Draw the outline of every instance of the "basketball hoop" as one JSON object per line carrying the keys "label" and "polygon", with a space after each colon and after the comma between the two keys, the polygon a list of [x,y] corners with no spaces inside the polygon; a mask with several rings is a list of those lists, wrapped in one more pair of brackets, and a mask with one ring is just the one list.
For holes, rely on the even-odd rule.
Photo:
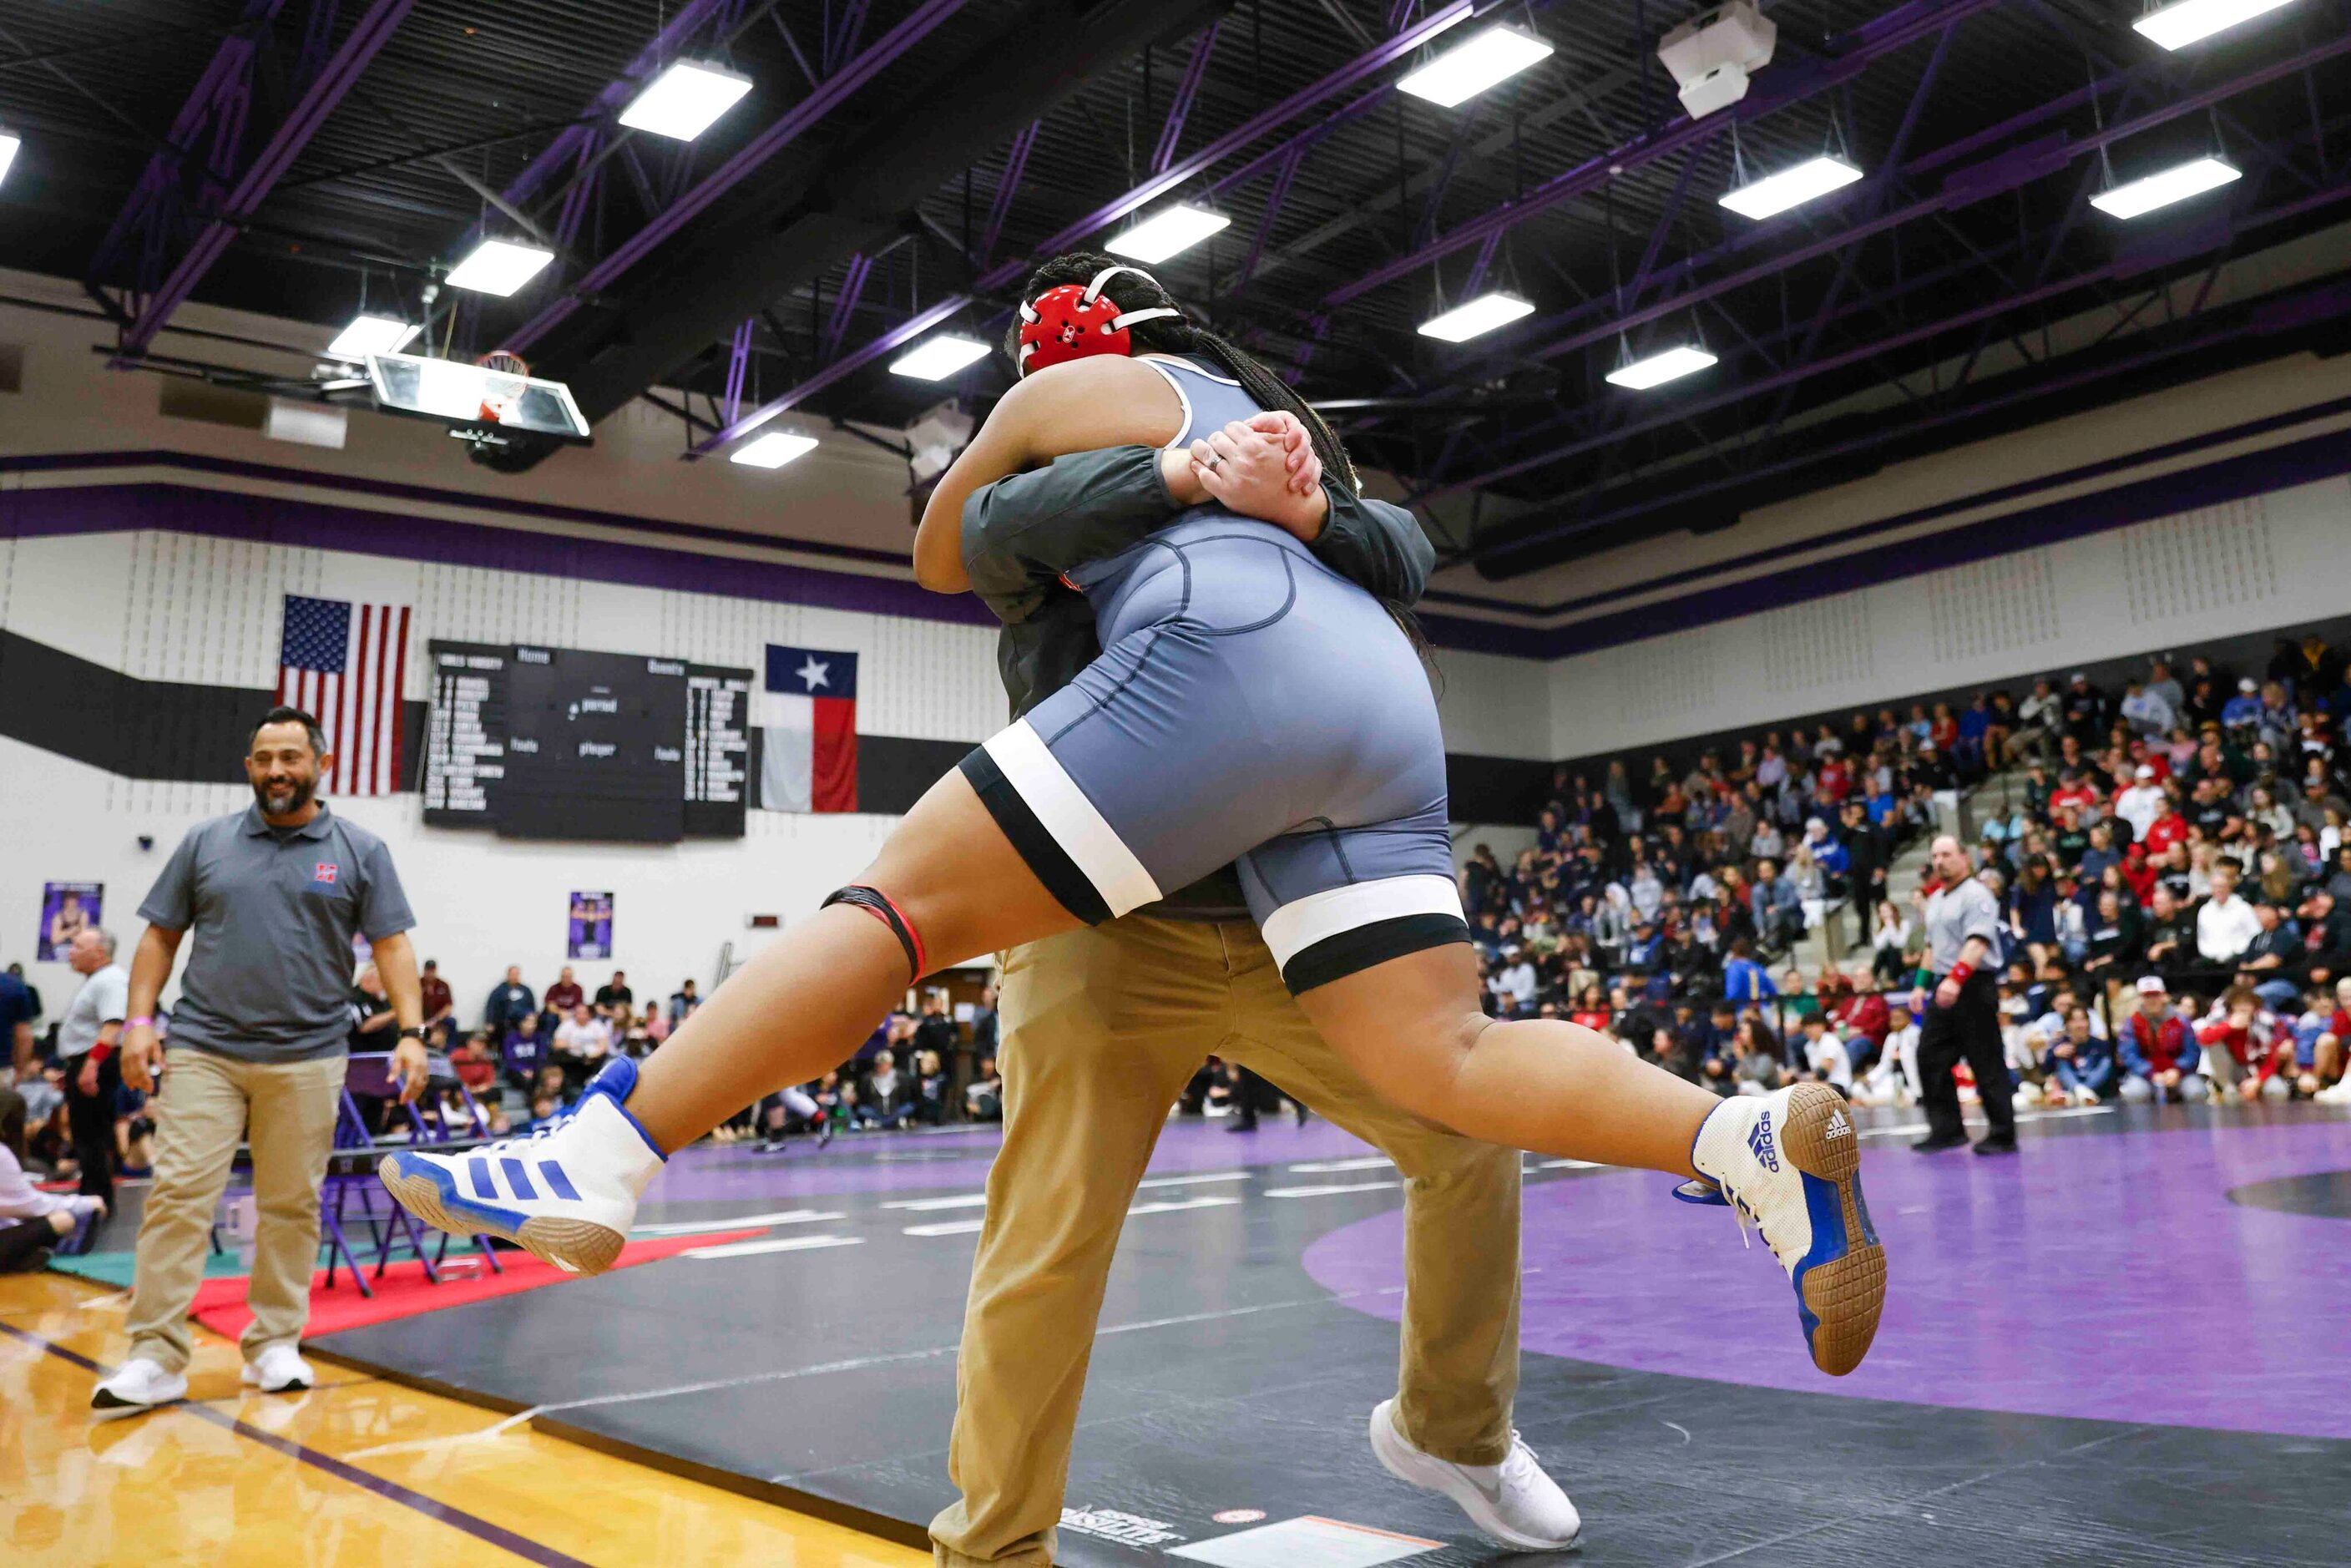
{"label": "basketball hoop", "polygon": [[491,373],[485,379],[478,416],[486,423],[503,425],[510,421],[528,388],[528,366],[518,353],[501,348],[478,356],[476,365]]}

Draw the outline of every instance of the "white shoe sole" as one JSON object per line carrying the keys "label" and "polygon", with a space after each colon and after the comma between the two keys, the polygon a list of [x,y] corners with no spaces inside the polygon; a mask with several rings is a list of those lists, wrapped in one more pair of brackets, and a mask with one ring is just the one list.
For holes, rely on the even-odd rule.
{"label": "white shoe sole", "polygon": [[99,1422],[117,1420],[170,1407],[184,1402],[186,1396],[184,1390],[170,1398],[151,1403],[122,1403],[111,1405],[99,1405],[94,1400],[90,1407],[91,1419]]}
{"label": "white shoe sole", "polygon": [[517,1219],[510,1212],[455,1198],[454,1176],[438,1183],[425,1169],[410,1175],[392,1154],[379,1162],[378,1176],[393,1198],[411,1214],[433,1228],[459,1237],[486,1234],[511,1241],[549,1265],[569,1273],[592,1277],[610,1269],[627,1242],[626,1233],[586,1220],[538,1216]]}
{"label": "white shoe sole", "polygon": [[1408,1485],[1447,1496],[1459,1507],[1479,1531],[1497,1542],[1521,1551],[1562,1551],[1572,1549],[1581,1541],[1581,1522],[1575,1533],[1563,1541],[1538,1539],[1512,1530],[1499,1519],[1485,1494],[1448,1466],[1412,1450],[1394,1427],[1392,1401],[1384,1401],[1374,1408],[1368,1427],[1369,1444],[1376,1459],[1392,1477]]}

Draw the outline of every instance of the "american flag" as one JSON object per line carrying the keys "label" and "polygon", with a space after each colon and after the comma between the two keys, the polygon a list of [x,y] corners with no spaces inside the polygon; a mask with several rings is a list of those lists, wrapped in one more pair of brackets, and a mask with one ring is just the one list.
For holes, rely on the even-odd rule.
{"label": "american flag", "polygon": [[397,793],[402,782],[402,722],[411,609],[404,605],[358,604],[288,594],[285,596],[281,664],[276,696],[279,704],[301,708],[316,717],[336,758],[320,787],[347,797]]}

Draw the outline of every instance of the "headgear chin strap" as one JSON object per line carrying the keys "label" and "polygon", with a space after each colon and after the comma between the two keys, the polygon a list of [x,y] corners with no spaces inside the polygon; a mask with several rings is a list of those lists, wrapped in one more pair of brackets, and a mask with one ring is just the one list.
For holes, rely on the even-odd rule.
{"label": "headgear chin strap", "polygon": [[1114,303],[1100,298],[1106,281],[1121,273],[1132,273],[1158,284],[1141,267],[1120,265],[1102,268],[1086,285],[1066,284],[1045,290],[1036,300],[1019,306],[1019,370],[1022,374],[1057,363],[1099,354],[1130,355],[1132,349],[1131,329],[1138,323],[1163,318],[1181,318],[1182,311],[1169,306],[1118,313]]}

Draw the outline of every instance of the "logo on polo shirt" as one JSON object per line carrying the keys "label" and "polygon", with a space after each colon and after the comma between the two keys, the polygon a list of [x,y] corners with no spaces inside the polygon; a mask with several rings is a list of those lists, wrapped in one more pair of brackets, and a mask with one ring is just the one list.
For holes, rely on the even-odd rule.
{"label": "logo on polo shirt", "polygon": [[332,886],[336,883],[340,869],[338,862],[316,862],[312,883],[314,886],[325,887]]}

